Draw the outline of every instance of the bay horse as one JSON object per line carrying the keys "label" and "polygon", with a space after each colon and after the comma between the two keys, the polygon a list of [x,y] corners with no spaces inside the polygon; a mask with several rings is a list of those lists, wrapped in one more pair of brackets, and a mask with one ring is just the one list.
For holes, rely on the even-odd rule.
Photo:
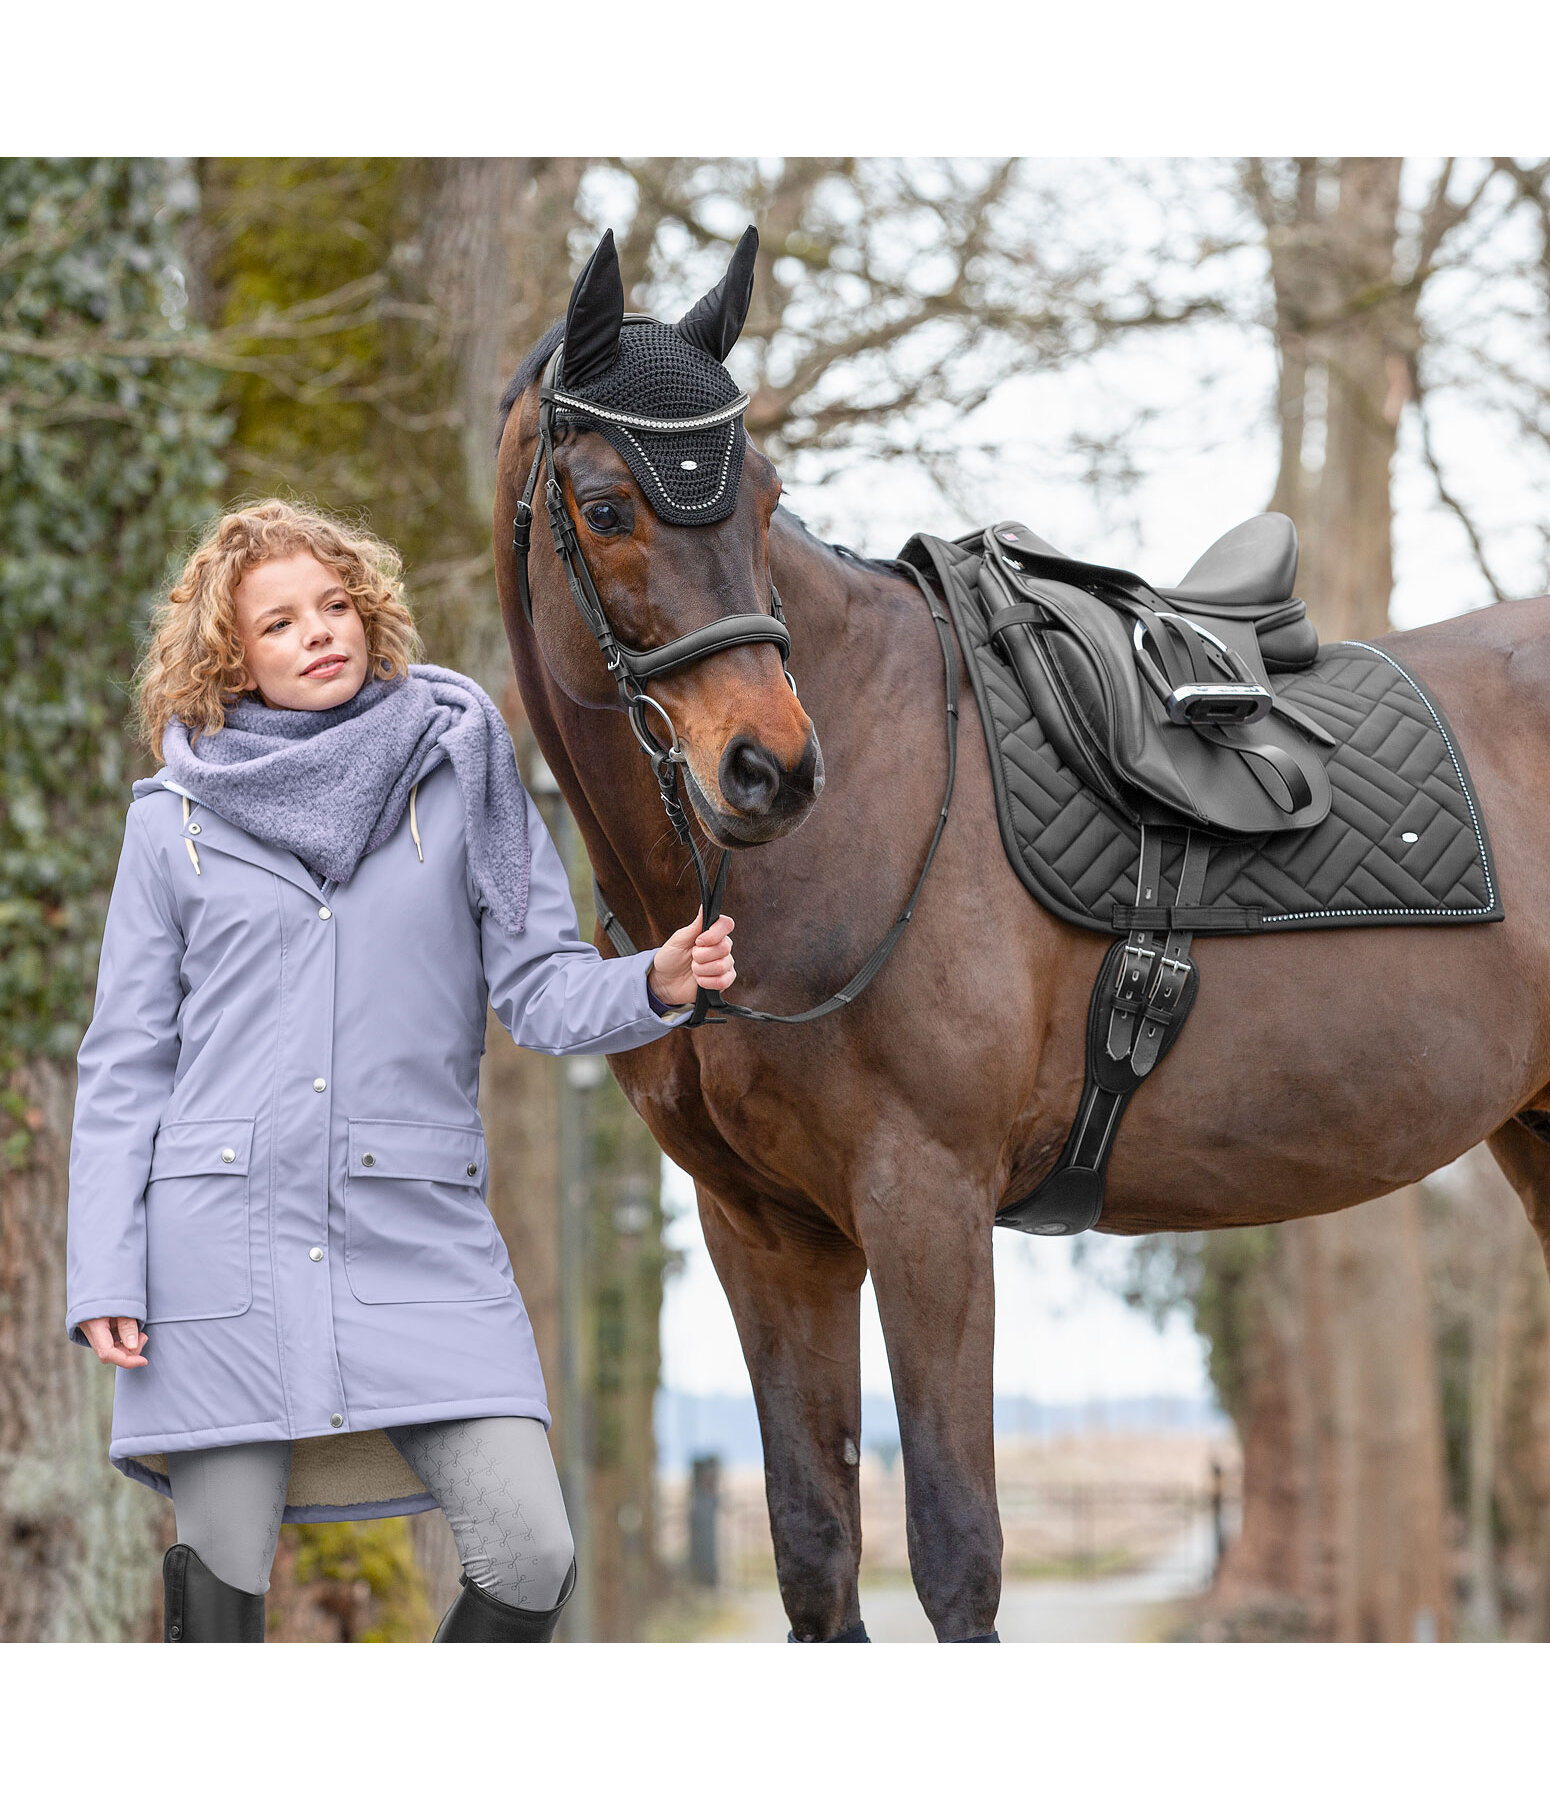
{"label": "bay horse", "polygon": [[[780,1592],[796,1641],[861,1641],[859,1289],[871,1272],[898,1407],[912,1579],[939,1640],[992,1641],[1002,1578],[992,1433],[993,1217],[1037,1186],[1060,1152],[1081,1093],[1089,993],[1109,938],[1068,926],[1034,904],[1002,853],[984,738],[971,715],[960,736],[956,790],[930,875],[893,954],[856,1002],[797,1026],[718,1018],[609,1059],[616,1078],[666,1154],[693,1177],[706,1244],[730,1303],[756,1396]],[[1342,1209],[1415,1181],[1487,1140],[1550,1252],[1550,829],[1550,598],[1498,607],[1380,639],[1440,697],[1468,761],[1492,836],[1506,918],[1485,927],[1321,931],[1197,941],[1202,989],[1187,1032],[1137,1094],[1113,1152],[1100,1231],[1128,1234],[1262,1224]],[[563,415],[552,440],[558,494],[608,620],[622,643],[649,650],[731,614],[766,614],[773,580],[789,625],[789,683],[777,642],[739,641],[652,679],[650,692],[676,732],[697,844],[733,850],[724,908],[736,920],[737,1000],[783,1014],[809,1008],[853,977],[908,897],[937,824],[946,773],[942,647],[920,588],[904,570],[820,543],[782,506],[775,467],[747,441],[734,511],[715,525],[664,524],[606,437]],[[566,330],[554,326],[512,377],[500,416],[495,523],[498,592],[520,692],[538,744],[578,824],[603,895],[638,947],[658,943],[694,913],[696,881],[608,669],[543,529],[531,547],[531,623],[522,604],[511,527],[539,446],[540,381]],[[594,351],[622,326],[622,289],[578,319],[585,270],[568,318]],[[720,314],[728,349],[747,306],[725,282],[698,306]]]}

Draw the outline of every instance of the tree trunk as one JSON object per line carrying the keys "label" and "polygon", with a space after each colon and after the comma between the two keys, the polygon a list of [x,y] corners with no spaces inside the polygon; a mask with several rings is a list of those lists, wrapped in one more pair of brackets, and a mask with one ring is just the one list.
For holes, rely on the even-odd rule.
{"label": "tree trunk", "polygon": [[1467,1637],[1479,1641],[1544,1637],[1544,1562],[1550,1481],[1550,1291],[1540,1250],[1520,1201],[1483,1145],[1450,1171],[1425,1183],[1425,1222],[1452,1495],[1458,1523],[1459,1570],[1466,1598],[1463,1621]]}
{"label": "tree trunk", "polygon": [[69,1342],[64,1331],[67,1166],[75,1082],[74,1063],[37,1059],[11,1078],[32,1138],[18,1167],[6,1166],[0,1186],[0,1517],[0,1641],[149,1641],[161,1638],[159,1565],[162,1550],[174,1540],[171,1505],[117,1472],[107,1460],[114,1378],[90,1350]]}
{"label": "tree trunk", "polygon": [[[1429,1638],[1447,1633],[1450,1612],[1444,1541],[1446,1494],[1441,1415],[1416,1191],[1408,1189],[1348,1211],[1284,1226],[1261,1274],[1244,1419],[1244,1532],[1225,1563],[1219,1599],[1224,1606],[1255,1606],[1290,1634],[1345,1640]],[[1301,591],[1323,639],[1384,633],[1392,581],[1390,473],[1415,321],[1413,295],[1392,289],[1401,163],[1397,160],[1349,158],[1325,170],[1298,164],[1290,195],[1275,196],[1266,170],[1252,169],[1248,181],[1267,224],[1274,274],[1281,369],[1282,466],[1275,503],[1295,518],[1304,549]],[[1323,395],[1323,442],[1316,443],[1305,399]]]}

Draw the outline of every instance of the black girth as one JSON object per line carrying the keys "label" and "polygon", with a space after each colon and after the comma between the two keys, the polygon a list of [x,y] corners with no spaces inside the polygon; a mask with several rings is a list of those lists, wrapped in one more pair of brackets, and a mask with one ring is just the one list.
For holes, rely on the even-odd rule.
{"label": "black girth", "polygon": [[[771,614],[731,614],[689,632],[656,649],[637,651],[619,642],[607,620],[562,496],[554,453],[553,417],[567,397],[553,386],[564,345],[557,348],[540,378],[539,443],[513,523],[519,595],[530,627],[533,623],[528,567],[534,499],[541,470],[547,465],[545,500],[552,540],[574,603],[597,642],[625,704],[635,736],[651,763],[665,811],[676,835],[690,850],[700,890],[702,927],[719,918],[731,853],[723,849],[713,878],[707,870],[677,791],[679,764],[684,760],[670,716],[644,689],[651,678],[741,643],[772,642],[779,648],[787,683],[797,692],[786,665],[791,640],[773,575],[770,580]],[[945,828],[955,779],[959,676],[950,622],[925,580],[912,566],[896,565],[921,587],[936,626],[945,666],[948,758],[944,798],[924,863],[904,909],[852,980],[822,1003],[793,1015],[778,1015],[726,1001],[717,991],[699,988],[685,1029],[703,1025],[711,1015],[774,1023],[798,1023],[814,1020],[854,1000],[882,967],[910,918]],[[625,956],[636,950],[593,879],[598,918],[615,948]],[[664,749],[646,718],[649,706],[666,726],[671,741]],[[653,428],[634,420],[631,428],[683,431],[691,421],[664,419]]]}

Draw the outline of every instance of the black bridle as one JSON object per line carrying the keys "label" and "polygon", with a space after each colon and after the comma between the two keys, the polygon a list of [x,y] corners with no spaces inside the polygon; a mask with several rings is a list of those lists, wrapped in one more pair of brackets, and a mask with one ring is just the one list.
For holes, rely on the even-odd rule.
{"label": "black bridle", "polygon": [[[702,419],[653,419],[601,409],[554,386],[564,346],[553,352],[540,377],[539,442],[512,525],[519,595],[530,627],[533,619],[528,567],[534,499],[540,475],[546,465],[545,502],[552,540],[574,602],[616,682],[638,743],[650,760],[669,822],[691,853],[700,890],[702,929],[718,919],[732,852],[723,849],[713,877],[708,873],[678,794],[678,766],[685,761],[670,715],[645,690],[649,679],[739,644],[772,641],[779,648],[786,681],[797,692],[787,667],[791,639],[773,574],[770,579],[771,613],[729,614],[652,650],[638,651],[621,643],[609,625],[561,492],[553,436],[555,407],[606,417],[635,431],[683,432],[723,423],[744,411],[750,395]],[[760,1022],[798,1023],[816,1019],[856,998],[882,966],[910,919],[945,826],[955,779],[958,708],[957,664],[948,619],[918,571],[901,564],[920,586],[935,621],[947,674],[948,762],[945,797],[926,857],[906,906],[852,980],[821,1004],[793,1015],[774,1014],[728,1002],[717,992],[700,987],[685,1029],[702,1025],[712,1013]],[[600,923],[620,954],[634,954],[634,947],[593,880]],[[671,740],[664,748],[646,718],[648,706],[665,722]]]}

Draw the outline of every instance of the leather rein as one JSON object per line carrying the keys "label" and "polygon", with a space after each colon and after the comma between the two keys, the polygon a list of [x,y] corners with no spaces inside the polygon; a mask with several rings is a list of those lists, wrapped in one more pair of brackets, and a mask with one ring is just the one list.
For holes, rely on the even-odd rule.
{"label": "leather rein", "polygon": [[[723,848],[713,876],[708,872],[678,793],[678,768],[685,760],[670,716],[645,690],[649,679],[741,643],[772,642],[779,647],[786,681],[797,692],[788,669],[790,635],[773,575],[770,580],[771,613],[726,615],[656,648],[640,652],[620,642],[608,622],[560,489],[553,437],[554,413],[558,405],[586,414],[591,408],[553,385],[563,351],[563,342],[549,359],[540,378],[539,442],[512,525],[519,594],[530,628],[533,622],[528,563],[535,496],[541,473],[547,468],[544,497],[552,541],[572,598],[615,679],[637,741],[649,759],[670,824],[692,857],[700,892],[702,929],[719,917],[732,852]],[[726,1001],[717,991],[699,987],[685,1029],[733,1016],[757,1022],[798,1023],[814,1020],[853,1001],[877,974],[909,922],[946,825],[955,779],[958,713],[958,673],[950,622],[921,574],[908,564],[897,564],[922,590],[935,622],[946,670],[947,776],[939,817],[921,871],[903,910],[853,978],[823,1003],[791,1015],[774,1014]],[[636,949],[593,880],[600,922],[617,951],[627,956]],[[675,419],[652,420],[630,416],[630,429],[681,432],[710,421]],[[666,726],[670,740],[664,748],[646,716],[649,707]],[[735,411],[741,412],[750,399],[745,393]],[[728,408],[713,417],[724,420]]]}

